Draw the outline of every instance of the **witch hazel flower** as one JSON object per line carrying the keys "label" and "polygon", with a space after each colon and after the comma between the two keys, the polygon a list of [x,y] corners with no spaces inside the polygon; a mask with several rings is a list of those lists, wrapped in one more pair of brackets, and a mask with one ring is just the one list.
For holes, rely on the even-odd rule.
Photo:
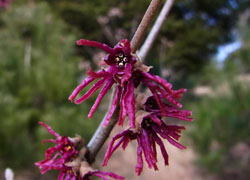
{"label": "witch hazel flower", "polygon": [[48,148],[45,153],[45,159],[41,161],[35,163],[35,165],[39,167],[41,174],[45,174],[47,172],[51,170],[55,170],[59,171],[58,180],[89,180],[90,177],[95,176],[100,178],[104,180],[108,180],[108,177],[118,180],[123,180],[124,178],[113,173],[109,172],[104,172],[97,170],[92,169],[85,159],[84,157],[86,152],[86,148],[82,148],[81,150],[78,150],[79,144],[80,146],[82,140],[79,136],[74,138],[67,137],[65,136],[61,136],[57,133],[49,126],[43,122],[39,122],[39,124],[47,129],[47,131],[55,137],[55,139],[49,139],[42,142],[50,142],[55,144],[55,146]]}
{"label": "witch hazel flower", "polygon": [[157,163],[157,156],[156,145],[158,145],[160,149],[162,155],[164,159],[164,164],[168,166],[168,154],[166,150],[164,145],[163,140],[167,140],[171,144],[176,147],[180,149],[185,149],[186,147],[180,144],[178,141],[179,140],[181,131],[185,129],[185,127],[176,125],[167,125],[162,119],[162,114],[166,117],[172,117],[188,121],[192,121],[191,115],[191,111],[183,110],[179,110],[164,103],[164,113],[161,113],[158,106],[157,101],[154,96],[149,97],[144,105],[144,111],[138,111],[137,118],[137,127],[134,129],[130,128],[114,136],[109,145],[104,157],[103,166],[106,166],[113,153],[121,146],[125,150],[130,141],[137,140],[137,164],[135,168],[136,175],[140,175],[143,169],[143,163],[144,159],[150,169],[158,170]]}
{"label": "witch hazel flower", "polygon": [[[130,121],[129,120],[130,127],[135,128],[135,97],[134,92],[138,85],[142,84],[149,88],[161,108],[164,100],[169,102],[178,107],[183,106],[177,101],[186,90],[185,89],[175,90],[172,89],[172,85],[160,77],[149,73],[150,68],[142,63],[135,54],[132,53],[129,40],[122,40],[112,48],[105,44],[93,41],[82,39],[77,41],[77,45],[96,47],[101,49],[108,54],[104,57],[104,61],[108,67],[97,72],[89,71],[87,78],[83,80],[81,84],[77,86],[69,97],[69,100],[77,104],[81,103],[87,99],[98,90],[101,89],[98,96],[89,112],[88,117],[91,118],[98,107],[103,98],[111,88],[113,86],[115,86],[115,91],[111,106],[105,118],[104,125],[108,124],[117,106],[119,105],[120,111],[118,125],[123,125],[125,118],[128,117]],[[78,98],[77,97],[79,93],[91,83],[96,81],[88,91]]]}
{"label": "witch hazel flower", "polygon": [[[132,75],[133,67],[137,60],[135,56],[131,54],[130,43],[128,40],[121,40],[113,49],[107,45],[98,42],[82,39],[76,42],[79,45],[83,45],[88,46],[97,47],[103,50],[109,54],[104,58],[104,62],[108,65],[108,69],[103,69],[97,72],[92,71],[88,72],[88,76],[72,93],[69,98],[69,100],[73,101],[77,104],[81,103],[87,99],[94,93],[99,89],[101,89],[99,94],[94,104],[90,110],[88,117],[91,118],[99,105],[101,101],[108,91],[114,84],[115,88],[115,91],[113,100],[112,105],[107,114],[106,118],[105,125],[109,122],[118,104],[122,104],[121,106],[120,123],[127,115],[130,119],[130,125],[135,127],[134,89],[134,83],[130,80]],[[96,80],[98,81],[83,95],[80,98],[76,99],[77,96],[80,92],[82,90],[92,82]]]}
{"label": "witch hazel flower", "polygon": [[40,125],[46,128],[49,133],[55,137],[55,139],[50,139],[42,141],[45,142],[50,142],[55,144],[55,146],[48,148],[45,153],[45,159],[41,161],[35,163],[35,165],[39,167],[40,169],[41,174],[43,174],[50,170],[58,170],[60,173],[59,177],[63,177],[63,176],[67,177],[72,178],[74,177],[74,173],[72,171],[70,167],[65,166],[65,163],[72,161],[73,158],[77,157],[77,156],[79,152],[76,148],[76,144],[80,143],[80,137],[74,138],[70,138],[65,136],[61,136],[57,133],[49,126],[43,122],[39,122]]}

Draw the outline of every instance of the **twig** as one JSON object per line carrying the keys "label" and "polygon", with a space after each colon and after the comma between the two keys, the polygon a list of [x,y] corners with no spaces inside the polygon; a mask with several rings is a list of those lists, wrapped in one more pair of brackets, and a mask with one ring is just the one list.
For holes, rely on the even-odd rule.
{"label": "twig", "polygon": [[143,17],[143,18],[138,27],[131,41],[131,46],[132,52],[135,52],[140,46],[147,30],[153,19],[157,12],[157,11],[161,4],[162,0],[152,0],[146,12]]}
{"label": "twig", "polygon": [[[103,126],[103,123],[107,114],[105,116],[102,121],[99,125],[97,129],[91,139],[87,145],[88,152],[86,156],[87,159],[90,164],[94,162],[97,154],[109,136],[117,121],[118,117],[118,110],[116,109],[114,113],[112,118],[111,118],[109,123],[107,126]],[[114,89],[110,97],[113,98],[114,96]],[[110,103],[109,105],[110,107],[112,103]],[[112,99],[111,100],[110,102],[112,102]]]}
{"label": "twig", "polygon": [[[119,111],[117,108],[116,110],[108,125],[104,127],[102,125],[105,118],[104,118],[95,132],[93,136],[87,145],[88,151],[88,153],[86,157],[89,163],[93,163],[97,154],[109,136],[116,123],[118,118]],[[149,26],[153,18],[156,13],[156,11],[160,5],[161,1],[162,0],[152,0],[135,34],[131,42],[131,47],[134,53],[137,49],[138,49],[145,34],[146,30]],[[148,47],[147,52],[149,49]]]}
{"label": "twig", "polygon": [[164,21],[169,13],[172,6],[174,2],[174,0],[167,0],[164,5],[155,23],[154,23],[153,27],[150,32],[146,39],[139,52],[138,55],[141,60],[144,60],[147,55],[147,54],[152,46],[154,41],[156,38]]}

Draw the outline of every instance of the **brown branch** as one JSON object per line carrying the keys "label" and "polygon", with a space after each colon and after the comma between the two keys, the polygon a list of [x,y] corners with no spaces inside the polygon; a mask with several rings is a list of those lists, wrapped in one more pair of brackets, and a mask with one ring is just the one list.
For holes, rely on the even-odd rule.
{"label": "brown branch", "polygon": [[141,60],[144,60],[153,44],[153,43],[155,40],[166,18],[169,13],[172,6],[174,2],[174,0],[166,0],[166,1],[158,17],[146,39],[139,51],[138,55]]}
{"label": "brown branch", "polygon": [[159,7],[160,7],[162,0],[152,0],[146,12],[143,17],[143,18],[138,27],[131,41],[131,46],[132,52],[136,52],[136,51],[140,46],[142,42],[147,30],[156,14]]}

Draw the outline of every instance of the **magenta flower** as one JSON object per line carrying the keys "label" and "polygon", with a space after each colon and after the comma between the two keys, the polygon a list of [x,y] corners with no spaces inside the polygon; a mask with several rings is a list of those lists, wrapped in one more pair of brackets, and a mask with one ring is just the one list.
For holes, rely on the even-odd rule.
{"label": "magenta flower", "polygon": [[46,150],[45,155],[45,160],[39,161],[34,164],[40,168],[41,175],[51,170],[59,170],[58,180],[89,180],[90,177],[95,176],[100,178],[104,180],[108,180],[108,177],[118,180],[123,180],[124,178],[113,173],[109,172],[104,172],[92,169],[86,161],[83,161],[85,154],[81,154],[81,151],[77,151],[77,145],[81,142],[79,137],[74,138],[64,137],[66,136],[61,136],[57,133],[49,126],[42,122],[39,122],[39,124],[46,128],[49,133],[56,137],[53,139],[46,140],[43,142],[50,142],[55,144],[55,146],[50,148]]}
{"label": "magenta flower", "polygon": [[116,149],[121,146],[124,150],[130,141],[137,140],[137,164],[135,170],[138,176],[140,175],[143,169],[143,154],[149,168],[153,168],[154,170],[158,170],[157,163],[157,159],[156,144],[160,147],[161,153],[164,159],[165,165],[168,165],[168,155],[163,142],[162,139],[166,139],[170,143],[180,149],[184,149],[186,147],[177,142],[179,140],[181,131],[185,129],[183,126],[172,125],[168,125],[163,122],[162,117],[172,117],[177,118],[183,120],[191,121],[193,119],[189,117],[191,115],[191,111],[183,110],[179,110],[166,104],[163,104],[163,108],[164,112],[162,114],[157,103],[154,96],[150,96],[147,100],[144,107],[146,112],[150,112],[142,118],[141,122],[136,122],[140,125],[135,129],[128,129],[114,136],[110,143],[105,155],[103,165],[106,166],[109,160]]}
{"label": "magenta flower", "polygon": [[5,8],[9,6],[9,4],[13,1],[11,0],[0,0],[0,7],[1,7]]}
{"label": "magenta flower", "polygon": [[155,101],[155,96],[150,96],[152,97],[148,97],[148,98],[144,105],[144,110],[151,113],[151,114],[146,117],[153,119],[154,119],[155,122],[160,121],[161,117],[167,117],[174,118],[186,121],[192,121],[191,114],[192,116],[192,111],[188,110],[182,110],[175,107],[171,105],[164,103],[160,104],[163,106],[161,107],[159,107],[159,106],[156,99]]}
{"label": "magenta flower", "polygon": [[56,139],[50,139],[42,141],[45,142],[50,142],[55,144],[55,146],[51,147],[45,151],[45,159],[41,161],[35,163],[35,165],[39,167],[42,175],[48,171],[52,170],[56,170],[60,171],[58,179],[74,179],[76,176],[73,171],[72,168],[66,166],[65,164],[72,161],[72,160],[78,156],[79,152],[76,148],[77,143],[79,143],[79,137],[78,139],[70,138],[65,136],[61,136],[57,133],[49,126],[42,122],[39,122],[39,124],[46,128],[49,133],[53,135]]}
{"label": "magenta flower", "polygon": [[[77,104],[81,103],[88,98],[95,92],[103,86],[97,98],[88,115],[89,118],[91,118],[99,105],[101,101],[111,87],[115,84],[116,88],[114,97],[111,108],[110,108],[106,117],[106,124],[108,123],[114,112],[118,103],[121,103],[121,113],[120,118],[124,119],[127,114],[130,119],[130,125],[135,127],[135,117],[134,86],[134,82],[130,80],[132,73],[133,67],[137,60],[136,57],[131,54],[130,43],[128,40],[122,40],[113,48],[106,45],[98,42],[81,39],[82,40],[77,41],[77,45],[83,45],[97,47],[107,52],[108,54],[104,59],[107,65],[109,65],[108,69],[104,70],[104,69],[97,72],[92,72],[92,71],[88,73],[89,76],[76,88],[70,96],[69,100],[73,101]],[[83,95],[77,100],[76,97],[82,89],[83,89],[92,82],[98,79],[98,81]],[[124,104],[128,104],[125,108]]]}
{"label": "magenta flower", "polygon": [[[99,94],[88,115],[89,118],[91,118],[98,107],[101,101],[114,84],[115,88],[115,94],[113,98],[112,104],[105,118],[104,125],[108,124],[117,106],[120,105],[120,111],[118,123],[119,125],[123,125],[125,118],[128,116],[130,120],[130,127],[135,128],[135,97],[134,92],[136,87],[141,83],[150,89],[158,104],[161,109],[165,100],[176,106],[181,107],[182,105],[177,101],[186,90],[185,89],[175,90],[172,89],[172,85],[165,80],[157,76],[153,75],[148,72],[150,68],[142,64],[135,55],[131,52],[130,43],[128,40],[122,40],[116,45],[112,48],[107,45],[98,42],[82,39],[77,41],[77,45],[90,46],[99,48],[103,50],[109,54],[103,59],[108,66],[107,69],[100,70],[96,72],[90,71],[87,78],[83,80],[81,84],[75,88],[75,89],[69,97],[69,100],[77,104],[81,103],[90,97],[94,93],[99,89],[101,89]],[[87,86],[95,80],[97,80],[89,90],[79,98],[76,98],[79,93]]]}

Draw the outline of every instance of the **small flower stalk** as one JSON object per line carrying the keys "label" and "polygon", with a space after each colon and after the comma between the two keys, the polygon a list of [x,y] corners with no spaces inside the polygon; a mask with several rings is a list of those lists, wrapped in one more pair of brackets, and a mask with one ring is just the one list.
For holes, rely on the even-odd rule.
{"label": "small flower stalk", "polygon": [[43,122],[39,122],[39,124],[47,129],[47,131],[55,137],[55,139],[49,139],[42,142],[48,142],[53,143],[56,145],[46,150],[45,155],[45,159],[41,161],[35,163],[35,165],[39,167],[41,174],[45,174],[47,172],[51,170],[55,170],[59,171],[58,180],[90,180],[91,177],[95,176],[101,179],[106,180],[111,178],[117,180],[123,180],[123,177],[110,172],[105,172],[93,169],[88,163],[85,158],[85,155],[87,151],[86,148],[81,148],[81,150],[78,150],[80,146],[79,146],[82,142],[81,138],[78,136],[74,138],[67,137],[65,136],[61,136],[57,133],[49,126]]}

